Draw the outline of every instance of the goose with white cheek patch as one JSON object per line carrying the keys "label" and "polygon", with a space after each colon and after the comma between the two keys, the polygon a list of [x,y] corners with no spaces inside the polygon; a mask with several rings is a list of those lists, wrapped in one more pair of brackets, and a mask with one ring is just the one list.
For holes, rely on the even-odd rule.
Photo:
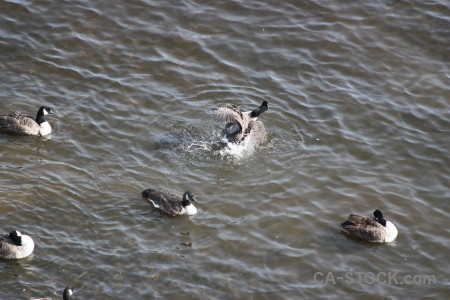
{"label": "goose with white cheek patch", "polygon": [[192,201],[198,203],[190,191],[186,191],[183,195],[184,196],[163,190],[158,191],[154,189],[148,189],[142,192],[142,196],[148,199],[153,205],[156,208],[171,216],[186,215],[190,216],[197,214],[197,210],[195,206],[190,202]]}
{"label": "goose with white cheek patch", "polygon": [[8,115],[0,115],[0,129],[5,132],[17,134],[36,136],[45,136],[50,134],[52,130],[50,125],[44,118],[44,116],[50,114],[54,114],[48,106],[43,106],[39,108],[39,109],[35,117],[18,112],[14,112]]}
{"label": "goose with white cheek patch", "polygon": [[[70,300],[72,299],[71,295],[73,294],[73,289],[69,287],[66,287],[63,293],[63,300]],[[31,300],[58,300],[53,298],[47,297],[45,298],[35,298]]]}
{"label": "goose with white cheek patch", "polygon": [[229,143],[234,143],[239,144],[251,137],[254,139],[256,144],[260,144],[265,141],[266,131],[262,122],[256,120],[264,112],[268,110],[268,101],[263,101],[259,108],[246,112],[242,112],[235,104],[229,104],[216,110],[214,116],[214,120],[222,122],[226,122],[226,124],[222,131],[223,137],[221,143],[225,145]]}
{"label": "goose with white cheek patch", "polygon": [[28,256],[33,252],[34,248],[34,242],[32,238],[27,235],[23,235],[18,231],[12,231],[11,233],[0,235],[0,258],[7,259],[19,259],[24,258]]}
{"label": "goose with white cheek patch", "polygon": [[386,243],[394,241],[398,235],[398,231],[394,224],[389,221],[385,220],[381,211],[376,209],[374,212],[374,217],[364,216],[352,214],[347,218],[349,219],[341,224],[341,225],[344,230],[352,235],[360,238],[370,242],[379,243]]}

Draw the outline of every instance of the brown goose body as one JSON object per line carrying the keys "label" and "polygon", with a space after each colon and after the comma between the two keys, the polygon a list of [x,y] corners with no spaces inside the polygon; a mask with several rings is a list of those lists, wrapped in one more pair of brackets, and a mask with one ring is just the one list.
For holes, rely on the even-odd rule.
{"label": "brown goose body", "polygon": [[164,190],[148,189],[142,192],[142,196],[148,199],[153,205],[156,208],[171,216],[184,215],[193,215],[197,213],[197,210],[194,205],[189,202],[192,201],[197,202],[191,192],[187,191],[182,195],[177,194]]}
{"label": "brown goose body", "polygon": [[51,133],[51,128],[48,122],[44,119],[44,115],[50,114],[52,113],[50,107],[42,106],[38,111],[36,117],[35,117],[18,112],[14,112],[10,114],[4,115],[0,115],[0,129],[3,131],[15,134],[26,135],[39,136],[43,136],[47,135]]}
{"label": "brown goose body", "polygon": [[[68,300],[72,299],[71,295],[73,294],[73,289],[69,287],[66,287],[63,293],[63,300]],[[50,297],[46,297],[44,298],[34,298],[31,300],[59,300]]]}
{"label": "brown goose body", "polygon": [[34,242],[31,237],[26,235],[22,235],[19,231],[14,231],[10,233],[0,235],[0,258],[9,259],[19,259],[24,258],[28,256],[33,252],[34,248]]}
{"label": "brown goose body", "polygon": [[371,242],[378,243],[392,242],[397,237],[398,233],[397,229],[390,221],[386,221],[383,217],[382,213],[378,209],[374,213],[375,217],[365,216],[354,214],[349,215],[348,219],[340,225],[342,228],[349,233],[357,237]]}

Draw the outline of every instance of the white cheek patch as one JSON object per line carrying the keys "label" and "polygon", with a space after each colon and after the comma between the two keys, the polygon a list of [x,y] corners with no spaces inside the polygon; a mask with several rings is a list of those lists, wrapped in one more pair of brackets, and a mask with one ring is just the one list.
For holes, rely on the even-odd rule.
{"label": "white cheek patch", "polygon": [[149,200],[153,205],[155,208],[160,208],[160,206],[156,204],[153,200],[149,199]]}
{"label": "white cheek patch", "polygon": [[43,109],[43,113],[44,115],[48,115],[49,114],[47,110],[45,109]]}

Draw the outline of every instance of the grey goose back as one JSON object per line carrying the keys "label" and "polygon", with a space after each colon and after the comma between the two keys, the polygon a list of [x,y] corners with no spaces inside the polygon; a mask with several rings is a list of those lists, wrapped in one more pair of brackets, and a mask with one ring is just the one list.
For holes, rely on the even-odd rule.
{"label": "grey goose back", "polygon": [[374,212],[374,217],[364,216],[359,215],[351,214],[346,221],[341,224],[342,228],[347,232],[354,236],[358,237],[367,241],[377,243],[385,243],[394,241],[398,234],[398,231],[394,224],[389,221],[385,220],[381,211],[376,209]]}
{"label": "grey goose back", "polygon": [[[73,289],[69,287],[67,287],[64,289],[63,296],[62,300],[70,300],[72,299],[71,295],[73,294]],[[44,298],[35,298],[31,300],[57,300],[55,299],[50,297],[46,297]]]}
{"label": "grey goose back", "polygon": [[221,122],[226,122],[226,124],[222,131],[223,136],[222,143],[240,143],[248,137],[252,136],[257,144],[262,143],[265,139],[266,131],[262,122],[258,121],[257,120],[260,115],[268,109],[268,101],[263,101],[259,108],[246,112],[242,112],[235,104],[229,104],[224,107],[219,108],[215,111],[214,120]]}
{"label": "grey goose back", "polygon": [[53,114],[50,108],[46,106],[39,107],[39,109],[35,117],[17,112],[14,112],[8,115],[0,115],[0,129],[6,132],[25,135],[40,136],[45,136],[51,133],[51,127],[49,123],[44,119],[44,115]]}
{"label": "grey goose back", "polygon": [[27,235],[23,235],[18,231],[12,231],[11,233],[0,235],[0,258],[9,259],[19,259],[24,258],[28,256],[33,252],[34,248],[34,242],[32,238]]}
{"label": "grey goose back", "polygon": [[158,191],[154,189],[148,189],[142,192],[142,196],[148,199],[153,205],[156,208],[171,216],[184,215],[195,215],[197,211],[196,207],[190,202],[192,201],[198,203],[190,191],[186,191],[183,195],[175,194],[171,192],[163,190]]}

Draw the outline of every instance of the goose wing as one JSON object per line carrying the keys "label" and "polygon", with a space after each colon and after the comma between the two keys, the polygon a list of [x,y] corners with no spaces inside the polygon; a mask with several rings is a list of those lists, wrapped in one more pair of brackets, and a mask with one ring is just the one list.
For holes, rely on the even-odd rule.
{"label": "goose wing", "polygon": [[[242,113],[236,105],[230,104],[223,107],[219,108],[215,111],[214,118],[216,121],[227,122],[227,124],[224,129],[223,132],[227,137],[228,140],[232,140],[237,142],[241,140],[247,130],[248,132],[249,130],[248,126],[251,121],[251,119],[247,113]],[[234,124],[239,124],[240,128],[235,127]]]}
{"label": "goose wing", "polygon": [[233,104],[229,104],[224,107],[219,108],[215,111],[214,118],[217,121],[230,123],[234,123],[236,122],[240,124],[243,130],[246,130],[250,121],[250,116],[246,113],[242,113],[238,107]]}
{"label": "goose wing", "polygon": [[247,129],[244,134],[244,139],[251,131],[252,137],[252,138],[256,144],[260,144],[264,142],[266,138],[266,130],[262,122],[260,121],[251,121]]}
{"label": "goose wing", "polygon": [[0,257],[3,258],[14,258],[15,256],[15,251],[17,251],[18,247],[18,246],[14,244],[14,242],[10,239],[9,234],[2,234],[0,237]]}
{"label": "goose wing", "polygon": [[182,203],[182,196],[169,192],[164,190],[158,191],[150,189],[143,192],[142,195],[148,199],[154,206],[154,207],[159,209],[170,215],[175,216],[180,214],[183,208]]}
{"label": "goose wing", "polygon": [[375,219],[371,217],[365,216],[355,215],[353,214],[348,217],[348,220],[341,224],[342,228],[349,232],[353,234],[369,241],[375,242],[379,242],[384,241],[384,236],[386,232],[385,227],[382,225]]}
{"label": "goose wing", "polygon": [[40,126],[34,119],[32,116],[26,115],[18,112],[14,112],[8,115],[0,115],[0,128],[8,130],[17,133],[21,134],[34,135],[38,135],[40,130]]}
{"label": "goose wing", "polygon": [[13,111],[10,115],[10,116],[17,117],[27,117],[32,119],[35,120],[35,117],[30,115],[24,114],[20,112],[16,111]]}

